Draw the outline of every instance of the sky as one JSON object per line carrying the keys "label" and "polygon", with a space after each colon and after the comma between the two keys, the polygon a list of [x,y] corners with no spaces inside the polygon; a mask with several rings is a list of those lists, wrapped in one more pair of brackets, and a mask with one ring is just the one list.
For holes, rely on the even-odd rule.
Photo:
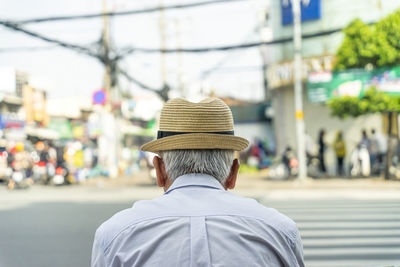
{"label": "sky", "polygon": [[[104,69],[97,60],[70,50],[58,47],[10,30],[0,27],[0,67],[10,67],[29,73],[31,84],[49,92],[49,97],[55,98],[73,96],[91,97],[92,92],[102,87]],[[166,70],[167,82],[173,89],[172,96],[184,96],[189,99],[199,98],[201,93],[213,91],[219,96],[233,97],[253,101],[260,101],[264,98],[261,68],[262,63],[258,48],[223,52],[214,52],[198,54],[170,54],[166,56]],[[185,48],[208,47],[238,44],[260,40],[260,34],[256,29],[260,22],[260,15],[267,1],[261,0],[252,0],[228,3],[223,3],[181,10],[170,10],[165,12],[166,48]],[[101,12],[102,0],[12,0],[0,0],[0,18],[10,20],[18,20],[50,16],[74,15]],[[117,50],[129,47],[160,48],[159,12],[138,15],[115,17],[110,20],[110,32],[112,44]],[[49,37],[84,46],[93,46],[100,38],[103,23],[101,18],[83,20],[55,22],[27,25],[27,29],[40,33]],[[137,53],[137,52],[124,59],[121,64],[131,75],[145,84],[155,88],[160,88],[162,83],[161,77],[160,54]],[[204,1],[161,0],[106,0],[109,11],[121,11],[156,7],[162,2],[165,6]],[[46,47],[47,49],[31,51],[6,52],[1,49],[14,47]],[[136,95],[144,92],[135,85],[121,79],[121,86]],[[203,74],[210,70],[214,70],[205,79]]]}

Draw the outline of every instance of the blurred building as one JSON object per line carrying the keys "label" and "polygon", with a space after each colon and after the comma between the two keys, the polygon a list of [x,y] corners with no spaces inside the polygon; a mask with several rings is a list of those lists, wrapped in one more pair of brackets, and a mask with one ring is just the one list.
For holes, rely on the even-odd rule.
{"label": "blurred building", "polygon": [[269,113],[272,110],[270,104],[263,102],[250,102],[236,99],[228,98],[221,98],[231,109],[235,125],[235,134],[239,136],[243,137],[247,139],[253,144],[256,140],[260,140],[268,146],[267,149],[272,152],[276,150],[275,142],[274,131],[272,123],[273,114]]}
{"label": "blurred building", "polygon": [[36,89],[26,84],[23,88],[23,100],[25,112],[26,113],[25,118],[27,124],[44,127],[48,125],[49,121],[49,117],[47,111],[47,96],[45,91],[43,90]]}
{"label": "blurred building", "polygon": [[25,124],[25,115],[23,106],[22,89],[28,82],[28,76],[26,73],[18,71],[10,67],[0,68],[0,125],[1,137],[3,137],[12,140],[21,140],[25,138],[25,134],[24,130]]}
{"label": "blurred building", "polygon": [[2,93],[6,93],[15,95],[19,97],[22,97],[23,91],[23,87],[28,84],[29,80],[29,75],[25,72],[20,71],[15,69],[11,67],[3,67],[1,68],[0,69],[0,90]]}
{"label": "blurred building", "polygon": [[[333,136],[337,130],[343,130],[349,154],[361,137],[361,129],[369,129],[374,128],[381,132],[383,123],[379,115],[364,116],[356,119],[339,120],[330,116],[330,109],[323,103],[313,103],[307,96],[307,89],[305,83],[309,71],[318,71],[331,70],[334,62],[334,55],[342,41],[343,35],[340,31],[332,34],[303,39],[303,77],[304,81],[303,92],[305,121],[307,133],[316,141],[319,129],[324,128],[327,132],[327,142],[333,142]],[[282,152],[287,145],[296,147],[293,72],[293,45],[291,41],[272,46],[272,54],[269,58],[268,67],[266,72],[274,113],[274,126],[278,153]],[[313,34],[346,27],[353,19],[358,18],[367,23],[372,23],[387,15],[400,6],[400,1],[380,0],[369,1],[361,0],[348,1],[344,0],[311,0],[302,2],[302,34]],[[293,27],[290,1],[271,1],[270,12],[271,26],[273,30],[274,40],[293,37]],[[333,155],[333,149],[327,151]]]}

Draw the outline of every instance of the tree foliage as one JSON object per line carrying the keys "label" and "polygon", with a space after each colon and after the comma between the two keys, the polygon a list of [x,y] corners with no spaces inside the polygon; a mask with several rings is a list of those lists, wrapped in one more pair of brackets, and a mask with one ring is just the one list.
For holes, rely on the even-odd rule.
{"label": "tree foliage", "polygon": [[[368,65],[375,67],[392,66],[400,64],[400,9],[372,25],[368,25],[358,19],[353,20],[343,31],[345,36],[341,45],[337,51],[335,69],[340,70],[355,68],[364,68]],[[400,97],[390,96],[374,88],[369,88],[361,98],[348,96],[333,99],[327,103],[333,115],[341,118],[361,116],[365,114],[391,112],[400,112]]]}
{"label": "tree foliage", "polygon": [[400,9],[372,25],[368,25],[358,19],[356,19],[349,24],[343,31],[345,35],[344,39],[336,54],[337,61],[335,67],[336,70],[342,70],[350,68],[363,68],[370,64],[374,67],[387,66],[391,66],[400,64]]}
{"label": "tree foliage", "polygon": [[[337,52],[336,57],[337,61],[335,67],[336,70],[343,70],[353,68],[364,68],[369,65],[373,67],[388,67],[400,64],[400,9],[382,19],[373,25],[368,25],[357,19],[351,22],[344,30],[345,37]],[[348,96],[333,99],[328,102],[332,115],[340,118],[353,117],[357,117],[366,114],[379,113],[386,114],[388,121],[387,133],[390,137],[393,132],[392,127],[392,115],[397,115],[400,111],[400,96],[390,96],[374,87],[371,87],[365,91],[361,98]],[[390,179],[390,170],[391,161],[387,160],[385,166],[385,179]],[[392,158],[392,147],[388,145],[387,156],[388,160]],[[391,141],[389,137],[388,144]]]}
{"label": "tree foliage", "polygon": [[364,96],[360,98],[356,97],[346,96],[339,98],[335,98],[329,101],[328,105],[331,110],[333,116],[336,116],[340,118],[353,117],[357,117],[366,114],[378,113],[391,112],[400,112],[400,96],[390,96],[372,87],[365,92]]}

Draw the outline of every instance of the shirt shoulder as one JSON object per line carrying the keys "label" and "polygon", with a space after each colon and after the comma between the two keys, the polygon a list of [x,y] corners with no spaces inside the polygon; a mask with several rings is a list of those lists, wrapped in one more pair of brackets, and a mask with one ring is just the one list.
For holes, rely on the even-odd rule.
{"label": "shirt shoulder", "polygon": [[243,197],[230,193],[233,197],[237,199],[236,205],[239,209],[238,211],[238,215],[255,219],[260,221],[266,225],[275,229],[287,236],[292,240],[297,239],[298,231],[296,223],[291,219],[277,210],[263,205],[256,200],[251,198],[247,198]]}
{"label": "shirt shoulder", "polygon": [[95,234],[95,239],[100,248],[103,252],[106,251],[109,246],[116,237],[125,230],[130,227],[135,227],[136,224],[142,221],[158,217],[157,215],[152,212],[158,199],[158,198],[152,200],[144,200],[136,201],[132,207],[118,212],[99,226]]}

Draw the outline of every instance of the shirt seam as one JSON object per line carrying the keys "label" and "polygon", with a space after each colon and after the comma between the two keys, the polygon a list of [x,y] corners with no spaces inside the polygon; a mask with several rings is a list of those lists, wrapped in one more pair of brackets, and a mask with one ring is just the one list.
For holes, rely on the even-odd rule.
{"label": "shirt seam", "polygon": [[269,223],[267,223],[264,219],[258,218],[251,216],[240,215],[234,214],[205,214],[201,215],[169,215],[152,217],[139,220],[136,221],[131,223],[118,232],[108,243],[106,247],[104,248],[103,253],[106,254],[111,246],[113,241],[120,236],[120,234],[129,228],[135,225],[143,222],[152,220],[157,219],[175,217],[184,217],[188,218],[195,217],[207,217],[228,216],[232,216],[245,218],[249,218],[263,222],[269,226],[271,226],[275,228],[281,233],[285,236],[288,237],[291,242],[291,243],[293,247],[294,241],[294,237],[295,239],[297,235],[298,234],[294,233],[294,236],[291,236],[293,233],[289,233],[285,231],[278,225],[273,225]]}
{"label": "shirt seam", "polygon": [[215,187],[217,186],[205,185],[201,185],[197,184],[195,185],[191,184],[189,185],[184,185],[178,186],[174,188],[168,190],[162,195],[167,195],[174,191],[174,190],[190,187],[197,187],[213,189],[219,190],[223,190],[223,188]]}

